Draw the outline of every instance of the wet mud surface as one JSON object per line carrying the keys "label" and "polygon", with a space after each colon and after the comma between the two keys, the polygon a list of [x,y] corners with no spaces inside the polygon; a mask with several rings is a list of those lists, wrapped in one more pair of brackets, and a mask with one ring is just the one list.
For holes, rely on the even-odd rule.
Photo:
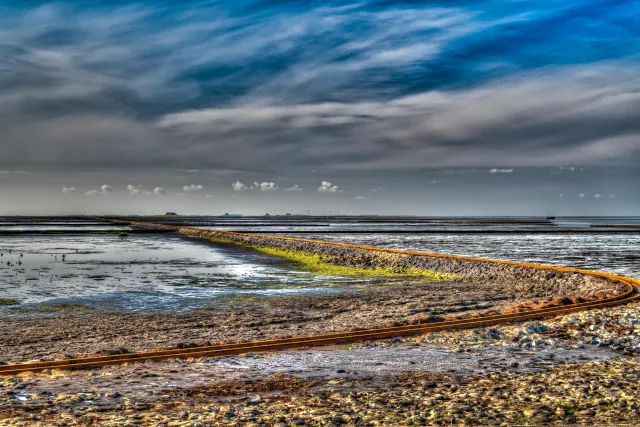
{"label": "wet mud surface", "polygon": [[[356,327],[373,327],[450,313],[462,312],[468,314],[478,310],[505,306],[514,300],[506,297],[495,298],[495,287],[489,286],[480,291],[469,284],[439,284],[435,285],[386,287],[360,292],[351,292],[331,297],[282,297],[264,298],[260,301],[231,302],[237,308],[227,308],[191,311],[183,314],[101,314],[67,315],[44,318],[0,318],[0,346],[3,350],[3,358],[14,362],[42,358],[57,358],[114,351],[121,349],[132,351],[162,348],[174,348],[180,345],[204,344],[208,342],[230,342],[316,334],[332,331],[344,331]],[[460,296],[462,291],[465,296],[464,301]],[[475,296],[477,303],[471,302]]]}
{"label": "wet mud surface", "polygon": [[[236,295],[227,299],[221,307],[188,311],[183,313],[116,313],[82,312],[75,306],[66,308],[72,312],[38,317],[0,317],[0,345],[4,360],[15,362],[31,360],[75,357],[83,355],[203,345],[210,343],[227,343],[345,331],[355,328],[370,328],[437,321],[505,311],[518,307],[529,308],[532,300],[539,301],[558,300],[559,296],[573,295],[574,289],[568,294],[559,294],[557,287],[538,284],[516,287],[509,281],[492,280],[434,281],[417,278],[384,278],[350,290],[332,294],[266,296],[252,295]],[[583,295],[592,292],[592,288],[588,286]]]}

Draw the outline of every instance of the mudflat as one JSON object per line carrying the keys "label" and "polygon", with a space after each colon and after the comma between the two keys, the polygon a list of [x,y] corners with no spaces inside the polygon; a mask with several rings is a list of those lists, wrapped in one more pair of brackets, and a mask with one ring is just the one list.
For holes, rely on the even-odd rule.
{"label": "mudflat", "polygon": [[437,281],[414,277],[373,279],[365,285],[352,290],[334,294],[312,294],[262,297],[245,295],[239,295],[222,302],[216,307],[179,313],[109,313],[91,312],[77,306],[60,306],[57,315],[43,317],[30,314],[0,318],[0,345],[3,359],[14,363],[30,360],[64,358],[95,354],[115,354],[125,352],[195,346],[210,343],[226,343],[344,331],[354,328],[368,328],[415,323],[434,322],[447,319],[499,312],[544,304],[570,302],[577,298],[596,298],[616,291],[615,286],[607,289],[607,281],[599,282],[601,288],[588,281],[583,287],[574,283],[566,288],[558,287],[556,282],[534,282],[529,286],[514,287],[509,280],[489,280]]}

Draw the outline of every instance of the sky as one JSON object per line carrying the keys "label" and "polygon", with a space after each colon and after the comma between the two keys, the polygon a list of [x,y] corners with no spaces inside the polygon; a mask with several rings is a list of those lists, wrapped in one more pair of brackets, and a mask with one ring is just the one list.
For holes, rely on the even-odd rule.
{"label": "sky", "polygon": [[421,1],[193,1],[73,1],[69,2],[3,1],[0,7],[0,214],[152,214],[173,211],[186,214],[263,213],[458,215],[639,215],[640,207],[640,2],[607,0]]}

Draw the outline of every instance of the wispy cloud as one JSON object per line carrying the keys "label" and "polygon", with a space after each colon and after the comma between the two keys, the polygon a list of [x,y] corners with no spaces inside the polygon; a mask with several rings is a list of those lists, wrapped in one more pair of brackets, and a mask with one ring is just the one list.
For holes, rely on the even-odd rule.
{"label": "wispy cloud", "polygon": [[488,3],[459,2],[438,5],[409,2],[364,1],[353,5],[330,1],[318,6],[271,5],[264,2],[137,3],[123,6],[65,1],[38,5],[8,2],[2,8],[0,111],[2,169],[11,170],[25,164],[47,168],[175,168],[189,172],[220,169],[245,171],[323,168],[362,169],[428,167],[546,166],[619,163],[633,164],[639,162],[640,85],[638,9],[634,2],[519,3],[518,7]]}
{"label": "wispy cloud", "polygon": [[[167,115],[159,122],[160,126],[178,134],[203,135],[209,140],[238,134],[245,145],[256,146],[269,142],[275,152],[286,152],[289,164],[332,164],[345,167],[476,166],[495,164],[496,160],[520,166],[541,166],[568,162],[593,163],[627,159],[640,153],[637,139],[640,133],[640,76],[635,65],[621,63],[591,67],[560,68],[543,74],[533,73],[463,91],[432,91],[382,102],[347,103],[324,103],[286,106],[249,104],[232,108],[210,109]],[[264,154],[256,154],[253,159],[265,162]]]}

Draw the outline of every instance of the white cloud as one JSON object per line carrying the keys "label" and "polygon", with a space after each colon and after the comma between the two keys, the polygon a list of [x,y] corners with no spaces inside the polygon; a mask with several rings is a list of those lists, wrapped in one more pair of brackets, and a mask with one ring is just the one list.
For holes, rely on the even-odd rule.
{"label": "white cloud", "polygon": [[129,195],[134,196],[140,194],[142,190],[140,186],[128,185],[127,186],[127,190],[129,194]]}
{"label": "white cloud", "polygon": [[252,185],[249,187],[243,183],[239,181],[235,181],[232,185],[233,191],[240,192],[250,190],[254,190],[264,192],[273,192],[278,190],[278,186],[273,182],[260,182],[254,181]]}
{"label": "white cloud", "polygon": [[156,195],[164,195],[166,194],[166,190],[165,189],[160,187],[156,187],[153,191]]}
{"label": "white cloud", "polygon": [[513,173],[514,171],[514,169],[498,169],[494,168],[489,171],[489,173],[493,174],[506,173]]}
{"label": "white cloud", "polygon": [[376,186],[378,187],[375,187],[369,190],[371,192],[379,192],[385,189],[383,188],[385,187],[380,186]]}
{"label": "white cloud", "polygon": [[290,191],[297,192],[303,191],[305,190],[297,185],[299,184],[296,184],[292,187],[288,187],[290,188],[285,189],[285,191],[292,192]]}
{"label": "white cloud", "polygon": [[317,190],[318,192],[329,193],[335,193],[339,191],[339,186],[335,185],[328,181],[322,181],[321,185],[319,186]]}
{"label": "white cloud", "polygon": [[248,188],[245,184],[239,181],[234,181],[236,182],[232,183],[232,187],[233,191],[239,192],[246,191]]}
{"label": "white cloud", "polygon": [[367,198],[363,196],[358,196],[354,197],[354,200],[357,201],[363,201],[367,200]]}
{"label": "white cloud", "polygon": [[586,195],[586,193],[579,193],[578,196],[580,198],[584,198]]}
{"label": "white cloud", "polygon": [[62,191],[63,193],[68,194],[72,194],[76,189],[73,187],[68,187],[70,188],[64,187],[63,186]]}
{"label": "white cloud", "polygon": [[192,169],[190,170],[186,170],[187,173],[199,173],[200,171],[196,169]]}
{"label": "white cloud", "polygon": [[277,191],[278,187],[277,186],[274,182],[263,182],[259,184],[258,188],[263,192],[270,192]]}
{"label": "white cloud", "polygon": [[154,194],[160,194],[154,191],[149,191],[145,189],[140,185],[135,186],[133,185],[127,185],[127,190],[129,195],[132,196],[136,196],[141,194],[147,196]]}
{"label": "white cloud", "polygon": [[106,195],[112,192],[113,192],[113,190],[110,186],[106,185],[102,185],[99,190],[93,189],[88,191],[83,194],[86,196],[91,196]]}
{"label": "white cloud", "polygon": [[191,184],[187,186],[183,186],[183,191],[187,193],[196,192],[203,190],[204,186],[200,185]]}

